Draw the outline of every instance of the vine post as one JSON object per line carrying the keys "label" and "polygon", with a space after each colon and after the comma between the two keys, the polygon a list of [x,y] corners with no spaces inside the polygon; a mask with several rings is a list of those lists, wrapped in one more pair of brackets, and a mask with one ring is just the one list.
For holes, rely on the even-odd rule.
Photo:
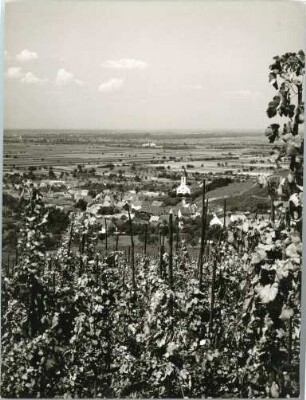
{"label": "vine post", "polygon": [[116,232],[116,239],[115,250],[118,251],[119,239],[119,232]]}
{"label": "vine post", "polygon": [[201,224],[201,240],[199,256],[198,263],[199,283],[200,289],[202,288],[203,272],[203,259],[205,244],[205,227],[206,223],[205,219],[205,212],[206,214],[205,205],[206,186],[206,182],[204,178],[203,182],[202,191],[202,203]]}
{"label": "vine post", "polygon": [[130,208],[128,208],[128,213],[130,229],[131,249],[130,247],[131,251],[130,253],[132,272],[132,280],[133,290],[136,291],[136,285],[135,268],[135,264],[134,251],[134,247],[133,228],[132,219],[131,217]]}
{"label": "vine post", "polygon": [[108,249],[108,241],[107,226],[107,221],[105,217],[104,221],[105,227],[105,251],[107,255]]}
{"label": "vine post", "polygon": [[173,290],[173,214],[172,210],[170,210],[169,215],[169,281],[171,290]]}
{"label": "vine post", "polygon": [[214,322],[214,313],[215,293],[216,278],[217,260],[217,256],[215,253],[215,258],[212,267],[212,278],[211,285],[210,302],[210,306],[209,325],[209,329],[210,333],[212,333]]}
{"label": "vine post", "polygon": [[145,226],[145,230],[144,245],[144,253],[146,256],[147,250],[147,241],[148,227],[148,223],[146,223]]}

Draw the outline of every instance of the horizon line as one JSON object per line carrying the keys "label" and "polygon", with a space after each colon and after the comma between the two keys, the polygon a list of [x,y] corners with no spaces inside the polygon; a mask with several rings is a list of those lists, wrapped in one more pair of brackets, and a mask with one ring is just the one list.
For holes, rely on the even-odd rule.
{"label": "horizon line", "polygon": [[194,133],[200,131],[199,133],[229,132],[261,132],[266,128],[231,128],[227,129],[221,128],[213,128],[209,129],[205,128],[65,128],[28,128],[13,128],[3,128],[3,131],[58,131],[72,131],[79,132],[83,131],[96,132],[117,132],[121,131],[132,132],[146,133],[155,132],[187,132]]}

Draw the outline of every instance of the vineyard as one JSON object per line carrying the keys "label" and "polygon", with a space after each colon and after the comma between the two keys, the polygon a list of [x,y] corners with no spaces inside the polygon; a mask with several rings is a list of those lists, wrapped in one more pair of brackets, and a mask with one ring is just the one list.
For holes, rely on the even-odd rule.
{"label": "vineyard", "polygon": [[299,397],[300,307],[302,243],[303,120],[302,81],[305,66],[304,53],[300,51],[273,58],[269,78],[277,93],[269,104],[267,112],[270,118],[279,116],[286,120],[282,132],[279,124],[273,123],[265,130],[269,141],[275,142],[274,153],[277,164],[281,158],[288,161],[289,169],[286,177],[262,178],[258,184],[268,187],[271,201],[271,219],[255,217],[242,222],[233,222],[225,226],[213,241],[207,241],[207,214],[209,206],[203,181],[200,250],[196,258],[190,256],[179,236],[175,225],[176,217],[171,211],[167,222],[167,233],[157,249],[158,257],[148,256],[145,251],[136,253],[134,246],[133,222],[130,217],[130,254],[115,249],[102,252],[97,250],[98,232],[96,219],[81,211],[70,214],[70,224],[55,255],[46,255],[44,245],[47,235],[48,209],[40,192],[32,182],[25,181],[19,203],[24,223],[18,241],[18,256],[13,266],[3,265],[2,288],[2,397],[34,398],[75,397],[85,398],[102,397],[174,398],[225,397]]}

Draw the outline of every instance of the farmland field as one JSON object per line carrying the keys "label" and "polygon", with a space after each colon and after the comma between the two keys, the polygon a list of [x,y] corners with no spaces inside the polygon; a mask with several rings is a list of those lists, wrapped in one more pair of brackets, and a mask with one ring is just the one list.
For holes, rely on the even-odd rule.
{"label": "farmland field", "polygon": [[[251,134],[235,133],[224,135],[220,134],[215,137],[210,134],[200,133],[196,134],[171,132],[167,134],[161,132],[157,134],[131,133],[124,136],[120,133],[113,133],[110,140],[110,134],[103,132],[76,132],[72,133],[40,131],[36,132],[20,131],[6,131],[4,135],[4,171],[11,171],[18,167],[24,170],[30,166],[52,166],[58,170],[73,168],[76,164],[83,163],[97,168],[102,164],[110,162],[120,165],[127,163],[132,163],[144,165],[148,167],[160,165],[159,161],[163,161],[163,165],[179,170],[188,161],[194,165],[195,171],[216,172],[221,172],[225,169],[236,171],[240,168],[250,166],[250,161],[263,156],[269,157],[269,149],[263,135],[259,132]],[[154,141],[157,147],[141,147],[147,141]],[[274,165],[266,159],[262,167],[268,167]],[[227,166],[218,166],[217,162],[227,162]],[[172,156],[176,160],[168,160]]]}

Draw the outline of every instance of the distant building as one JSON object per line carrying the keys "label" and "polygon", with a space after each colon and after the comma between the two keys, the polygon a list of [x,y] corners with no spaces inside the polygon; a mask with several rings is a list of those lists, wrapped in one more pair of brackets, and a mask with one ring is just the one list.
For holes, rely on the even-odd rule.
{"label": "distant building", "polygon": [[181,182],[179,186],[176,190],[177,195],[182,194],[180,195],[185,195],[189,194],[190,196],[191,192],[190,189],[186,184],[186,176],[182,176],[181,178]]}
{"label": "distant building", "polygon": [[218,218],[216,214],[214,214],[214,216],[210,222],[210,226],[223,226],[223,225],[222,221]]}
{"label": "distant building", "polygon": [[111,207],[112,205],[112,203],[110,201],[106,200],[104,200],[102,204],[102,207],[107,208]]}
{"label": "distant building", "polygon": [[142,147],[146,147],[155,148],[156,146],[157,145],[153,142],[147,142],[149,143],[144,143],[143,142]]}
{"label": "distant building", "polygon": [[101,208],[101,204],[93,204],[88,207],[87,208],[86,212],[89,214],[95,215],[96,216],[98,215]]}
{"label": "distant building", "polygon": [[247,218],[245,214],[246,213],[233,213],[232,215],[231,213],[230,220],[232,222],[238,222],[246,220]]}
{"label": "distant building", "polygon": [[151,198],[162,196],[164,193],[157,192],[151,191],[143,191],[141,194],[142,197],[151,197]]}
{"label": "distant building", "polygon": [[151,205],[153,207],[162,207],[163,206],[163,202],[161,201],[154,200]]}
{"label": "distant building", "polygon": [[153,223],[156,222],[154,223],[158,222],[160,217],[158,216],[152,215],[150,218],[149,222]]}
{"label": "distant building", "polygon": [[133,203],[132,201],[131,208],[137,211],[139,211],[142,207],[142,202],[140,201],[134,201]]}

